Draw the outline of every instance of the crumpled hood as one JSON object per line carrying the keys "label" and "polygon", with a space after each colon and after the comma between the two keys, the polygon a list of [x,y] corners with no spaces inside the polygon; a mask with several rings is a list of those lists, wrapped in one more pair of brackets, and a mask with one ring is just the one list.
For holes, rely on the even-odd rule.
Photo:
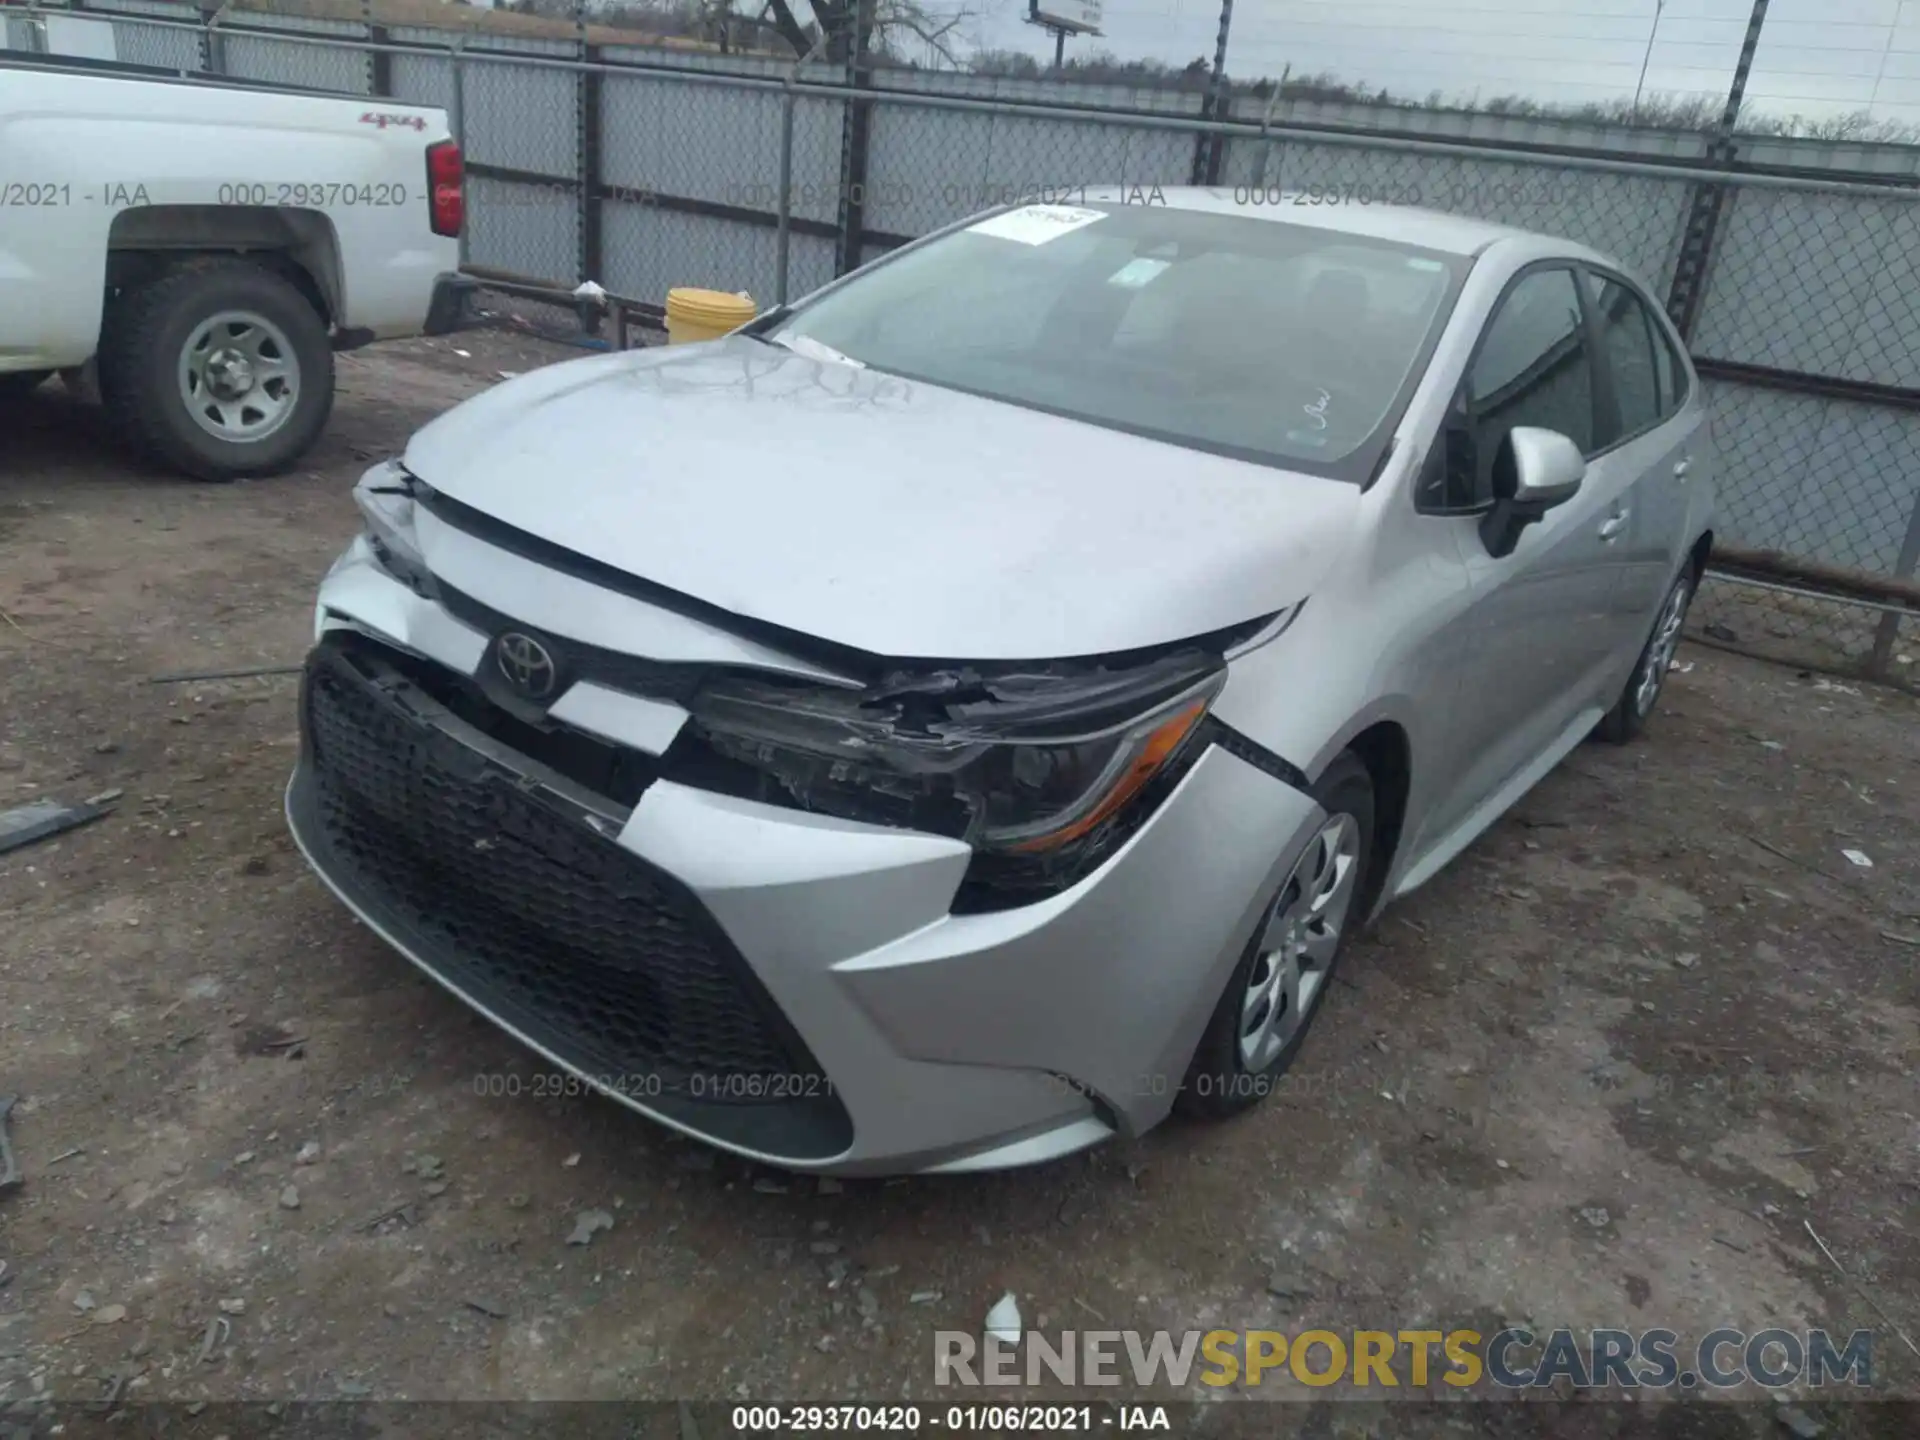
{"label": "crumpled hood", "polygon": [[1346,483],[1216,457],[832,362],[739,336],[708,344],[630,352],[554,365],[500,385],[442,415],[414,435],[404,465],[438,491],[523,531],[721,609],[883,656],[950,660],[1061,659],[1171,643],[1274,612],[1304,598],[1350,545],[1361,492]]}

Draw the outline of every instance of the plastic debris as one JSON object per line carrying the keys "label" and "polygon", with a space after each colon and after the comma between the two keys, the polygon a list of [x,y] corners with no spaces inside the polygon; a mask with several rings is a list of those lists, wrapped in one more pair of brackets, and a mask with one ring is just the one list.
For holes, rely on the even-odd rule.
{"label": "plastic debris", "polygon": [[604,304],[607,298],[607,293],[603,287],[592,281],[585,281],[572,291],[572,295],[577,299],[586,300],[598,304]]}
{"label": "plastic debris", "polygon": [[608,1212],[601,1210],[589,1210],[576,1215],[574,1229],[565,1240],[568,1245],[588,1245],[599,1231],[611,1229],[613,1225],[613,1218]]}
{"label": "plastic debris", "polygon": [[987,1335],[1008,1345],[1018,1344],[1021,1334],[1021,1317],[1014,1294],[1008,1291],[988,1312],[985,1325]]}
{"label": "plastic debris", "polygon": [[1865,852],[1855,849],[1844,849],[1841,854],[1854,866],[1865,869],[1873,868],[1873,861]]}
{"label": "plastic debris", "polygon": [[39,801],[0,813],[0,855],[89,823],[111,812],[107,805],[88,803],[69,805],[54,801]]}
{"label": "plastic debris", "polygon": [[17,1096],[0,1097],[0,1191],[20,1185],[24,1176],[17,1164],[11,1147],[7,1123],[8,1116],[14,1106]]}

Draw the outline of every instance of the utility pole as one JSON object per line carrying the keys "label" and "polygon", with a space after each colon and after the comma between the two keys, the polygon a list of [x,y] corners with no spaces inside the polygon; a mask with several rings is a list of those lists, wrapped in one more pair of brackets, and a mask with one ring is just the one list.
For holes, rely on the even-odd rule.
{"label": "utility pole", "polygon": [[1632,118],[1637,121],[1642,93],[1660,19],[1664,9],[1665,0],[1655,0],[1656,11],[1647,42],[1632,105]]}
{"label": "utility pole", "polygon": [[1754,0],[1741,50],[1737,60],[1720,126],[1720,139],[1729,145],[1742,105],[1755,51],[1764,26],[1769,0]]}
{"label": "utility pole", "polygon": [[[1221,0],[1221,9],[1214,57],[1202,109],[1202,119],[1215,119],[1222,109],[1225,86],[1225,68],[1230,29],[1233,0]],[[1214,132],[1202,132],[1200,143],[1196,148],[1193,179],[1195,185],[1216,183],[1218,179],[1220,139]]]}
{"label": "utility pole", "polygon": [[[1730,186],[1717,180],[1695,184],[1668,299],[1668,311],[1684,339],[1691,340],[1705,292],[1707,269]],[[1730,169],[1734,154],[1734,134],[1741,110],[1754,54],[1764,26],[1769,0],[1755,0],[1720,120],[1708,144],[1704,163],[1712,169]]]}

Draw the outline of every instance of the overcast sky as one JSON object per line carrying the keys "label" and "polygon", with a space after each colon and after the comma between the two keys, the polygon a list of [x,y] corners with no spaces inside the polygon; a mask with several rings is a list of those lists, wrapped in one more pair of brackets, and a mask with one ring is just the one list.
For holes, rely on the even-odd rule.
{"label": "overcast sky", "polygon": [[[1705,93],[1724,98],[1751,6],[1749,0],[1669,0],[1657,11],[1653,0],[1428,0],[1234,0],[1227,72],[1242,79],[1323,71],[1416,96],[1438,88],[1452,96],[1519,94],[1574,102],[1633,95],[1652,38],[1645,93]],[[1866,109],[1886,118],[1920,122],[1920,0],[1772,0],[1748,91],[1752,108],[1813,116]],[[1178,65],[1213,53],[1219,18],[1219,0],[1104,0],[1103,38],[1068,41],[1068,55],[1106,48],[1122,58],[1154,58]],[[1024,21],[1027,0],[972,0],[971,38],[984,47],[1022,49],[1050,59],[1052,38]]]}

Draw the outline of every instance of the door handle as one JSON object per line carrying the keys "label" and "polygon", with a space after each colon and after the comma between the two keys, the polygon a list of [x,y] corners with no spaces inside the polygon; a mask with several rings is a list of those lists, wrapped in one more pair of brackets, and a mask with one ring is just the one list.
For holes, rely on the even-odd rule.
{"label": "door handle", "polygon": [[1684,482],[1690,470],[1690,457],[1679,460],[1673,467],[1673,473],[1676,478]]}
{"label": "door handle", "polygon": [[1625,529],[1630,512],[1622,511],[1612,516],[1602,523],[1598,532],[1602,541],[1609,542],[1615,539]]}

